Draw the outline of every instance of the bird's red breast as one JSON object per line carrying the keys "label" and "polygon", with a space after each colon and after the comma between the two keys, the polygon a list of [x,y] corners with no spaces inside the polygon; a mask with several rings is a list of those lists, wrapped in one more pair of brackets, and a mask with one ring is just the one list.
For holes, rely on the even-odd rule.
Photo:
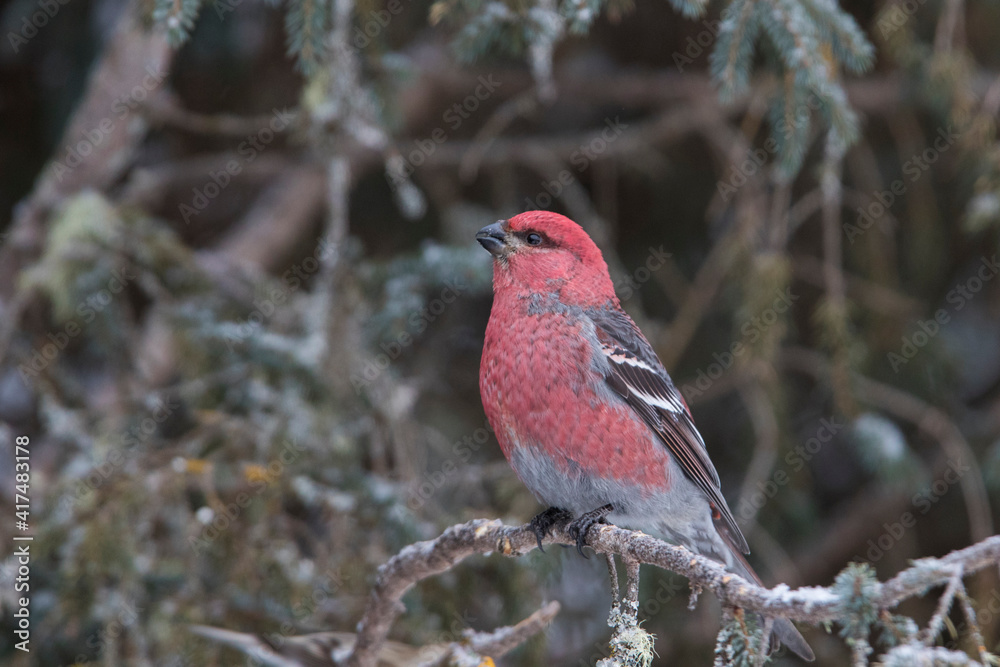
{"label": "bird's red breast", "polygon": [[638,489],[663,490],[668,486],[667,451],[630,407],[610,392],[600,368],[601,355],[594,327],[579,306],[568,306],[549,295],[537,295],[511,285],[498,287],[486,335],[480,375],[480,386],[484,408],[506,457],[526,484],[531,485],[519,470],[514,452],[519,448],[541,449],[565,475],[585,474],[634,484]]}

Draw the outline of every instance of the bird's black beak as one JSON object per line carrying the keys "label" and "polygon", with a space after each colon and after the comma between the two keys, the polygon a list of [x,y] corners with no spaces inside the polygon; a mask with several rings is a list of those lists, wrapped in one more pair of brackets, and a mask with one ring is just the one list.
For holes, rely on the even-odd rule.
{"label": "bird's black beak", "polygon": [[505,254],[508,247],[506,241],[506,233],[502,226],[506,221],[501,220],[482,228],[476,235],[476,240],[488,251],[495,257],[499,257]]}

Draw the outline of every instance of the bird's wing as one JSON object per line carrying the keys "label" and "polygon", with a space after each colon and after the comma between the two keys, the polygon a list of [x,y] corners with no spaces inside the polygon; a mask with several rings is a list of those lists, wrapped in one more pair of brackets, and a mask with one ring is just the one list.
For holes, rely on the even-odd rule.
{"label": "bird's wing", "polygon": [[675,457],[685,473],[707,496],[713,509],[714,518],[722,523],[737,549],[743,553],[749,553],[749,548],[722,494],[719,477],[710,459],[704,442],[694,424],[689,410],[651,346],[628,315],[617,308],[588,310],[587,314],[596,326],[597,336],[609,364],[609,371],[606,380],[659,436]]}

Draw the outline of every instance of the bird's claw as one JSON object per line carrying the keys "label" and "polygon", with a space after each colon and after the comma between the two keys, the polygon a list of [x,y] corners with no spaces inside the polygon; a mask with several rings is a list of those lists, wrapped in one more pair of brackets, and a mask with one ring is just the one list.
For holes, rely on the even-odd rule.
{"label": "bird's claw", "polygon": [[567,526],[568,534],[575,539],[578,552],[585,558],[589,558],[582,550],[587,536],[590,530],[595,524],[606,523],[605,517],[613,510],[613,505],[608,504],[583,514]]}
{"label": "bird's claw", "polygon": [[573,517],[569,512],[563,509],[555,507],[550,507],[532,518],[529,525],[536,537],[539,550],[544,553],[544,549],[542,545],[542,541],[551,531],[554,526],[560,523],[567,521]]}

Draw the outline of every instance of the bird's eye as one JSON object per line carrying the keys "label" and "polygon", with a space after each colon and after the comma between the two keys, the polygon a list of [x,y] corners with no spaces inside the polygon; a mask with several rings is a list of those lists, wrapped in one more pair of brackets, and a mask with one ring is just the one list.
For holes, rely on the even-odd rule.
{"label": "bird's eye", "polygon": [[530,233],[525,237],[527,244],[534,246],[539,246],[542,242],[542,238],[540,234],[534,233]]}

